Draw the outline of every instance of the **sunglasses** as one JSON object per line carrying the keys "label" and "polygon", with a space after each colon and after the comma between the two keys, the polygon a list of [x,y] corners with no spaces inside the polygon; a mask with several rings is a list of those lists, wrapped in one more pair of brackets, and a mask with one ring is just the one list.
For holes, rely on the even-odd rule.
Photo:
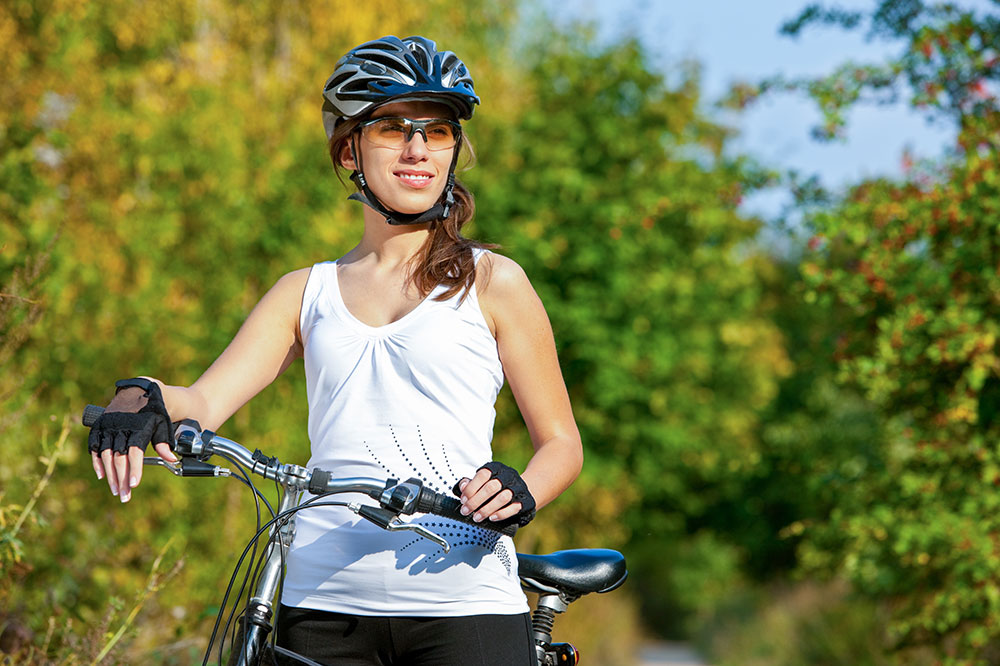
{"label": "sunglasses", "polygon": [[399,149],[404,148],[412,139],[415,133],[419,132],[423,138],[428,150],[435,151],[448,149],[455,146],[461,134],[461,124],[450,120],[438,118],[422,120],[415,120],[403,117],[381,117],[359,124],[362,136],[377,146]]}

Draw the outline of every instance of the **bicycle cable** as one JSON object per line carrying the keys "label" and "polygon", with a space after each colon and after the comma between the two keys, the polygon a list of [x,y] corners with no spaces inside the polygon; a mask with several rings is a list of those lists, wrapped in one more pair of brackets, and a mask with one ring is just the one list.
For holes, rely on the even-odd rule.
{"label": "bicycle cable", "polygon": [[[215,453],[234,466],[241,476],[235,476],[235,478],[251,489],[255,499],[256,521],[257,532],[259,535],[261,528],[261,519],[260,502],[263,501],[272,517],[275,515],[274,509],[251,480],[244,465],[233,457],[223,452]],[[203,666],[206,665],[211,653],[211,649],[225,606],[224,601],[217,616],[212,635],[203,660]],[[255,539],[251,560],[256,559],[256,541]],[[238,566],[231,579],[231,586],[238,572]]]}
{"label": "bicycle cable", "polygon": [[[274,537],[271,536],[261,551],[259,558],[256,554],[256,545],[246,570],[239,591],[235,597],[233,607],[226,622],[224,635],[229,634],[231,627],[234,638],[236,633],[240,628],[238,619],[245,616],[250,607],[253,592],[257,587],[261,570],[268,557],[270,552],[274,547]],[[280,545],[281,533],[289,521],[285,519],[275,525],[273,532],[278,538]],[[242,628],[243,634],[242,646],[246,644],[248,627],[245,621]],[[224,650],[224,641],[220,645],[219,653],[221,666],[221,657]],[[241,598],[245,589],[247,593],[246,603],[241,603]],[[236,614],[237,610],[241,611]]]}
{"label": "bicycle cable", "polygon": [[[266,558],[267,549],[263,552],[258,560],[256,556],[256,543],[263,534],[271,525],[275,525],[276,532],[280,535],[280,531],[295,512],[309,506],[347,506],[347,503],[337,502],[318,503],[326,494],[315,497],[300,505],[281,513],[259,529],[251,539],[240,558],[232,576],[221,606],[209,645],[207,650],[206,659],[215,640],[221,619],[240,568],[252,543],[254,553],[244,575],[244,579],[236,598],[240,597],[248,582],[252,582],[249,588],[254,590],[260,567]],[[234,603],[222,632],[223,639],[220,643],[218,658],[220,666],[222,661],[225,637],[232,632],[234,643],[238,624],[234,625],[234,620],[244,617],[249,605],[249,601],[237,615],[236,610],[241,608],[238,603]],[[249,628],[244,624],[244,632]],[[253,576],[249,575],[253,568]],[[245,632],[243,645],[246,639]],[[258,563],[254,566],[254,561]]]}
{"label": "bicycle cable", "polygon": [[[247,570],[244,575],[239,591],[236,596],[237,600],[241,597],[244,589],[248,586],[249,570],[253,562],[257,561],[257,554],[258,540],[255,539],[252,543],[252,548],[249,562]],[[260,509],[260,494],[256,486],[252,486],[255,494],[255,506],[257,511],[256,518],[256,526],[258,533],[261,528]],[[226,628],[223,634],[223,638],[227,632],[232,620],[232,613],[236,611],[238,604],[234,604],[233,610],[227,620]],[[218,662],[219,666],[222,666],[222,660],[225,638],[220,643]],[[217,616],[217,626],[225,610],[225,600]],[[231,580],[235,582],[235,578],[238,574],[240,564],[239,562]]]}
{"label": "bicycle cable", "polygon": [[[271,656],[272,666],[277,666],[275,655],[276,651],[278,635],[278,617],[280,613],[281,600],[283,596],[284,573],[287,569],[286,555],[287,549],[283,541],[283,535],[279,534],[279,540],[280,554],[280,566],[283,573],[279,580],[277,595],[278,603],[273,616],[273,629],[270,636],[271,648]],[[277,479],[275,479],[275,488],[279,489]],[[289,542],[288,547],[291,547]]]}
{"label": "bicycle cable", "polygon": [[225,459],[237,468],[243,477],[234,477],[242,483],[250,488],[258,502],[261,501],[266,505],[271,516],[274,517],[275,511],[267,499],[252,482],[246,470],[245,466],[236,459],[228,454],[223,452],[216,452],[215,454]]}
{"label": "bicycle cable", "polygon": [[[250,577],[250,570],[252,565],[248,567],[237,598],[241,596],[245,585],[248,595],[247,602],[239,614],[233,617],[237,607],[235,604],[224,628],[224,635],[229,634],[231,625],[234,638],[239,628],[239,619],[245,616],[252,600],[251,591],[257,588],[261,569],[267,558],[268,552],[275,547],[273,537],[257,559],[257,564],[253,568],[253,573]],[[282,530],[292,518],[292,514],[299,510],[310,506],[335,505],[347,505],[340,503],[321,503],[317,501],[331,493],[324,493],[313,497],[288,511],[289,515],[276,525],[275,533],[278,540],[279,555],[281,559],[281,570],[285,571],[285,551]],[[279,580],[278,600],[280,600],[283,589],[283,575]],[[245,644],[248,628],[245,621],[243,627],[243,644]],[[276,631],[272,631],[271,642],[273,648],[276,638]],[[220,662],[224,649],[220,644]],[[248,581],[247,576],[249,576],[249,586],[246,585]],[[234,618],[236,622],[234,626],[233,622]],[[274,481],[277,487],[277,480]],[[276,612],[274,616],[276,620]]]}
{"label": "bicycle cable", "polygon": [[[210,655],[220,627],[221,621],[237,578],[239,571],[252,548],[256,554],[256,543],[265,531],[280,521],[286,520],[295,513],[308,507],[329,506],[349,507],[349,502],[323,502],[317,501],[331,494],[325,493],[311,498],[305,502],[280,513],[262,525],[249,540],[238,560],[223,598],[203,660],[202,666],[207,666]],[[232,622],[232,618],[235,608],[229,617],[223,632],[223,636],[227,635]],[[221,663],[222,647],[220,644],[220,654],[219,659]],[[242,585],[239,597],[242,596]],[[248,571],[252,567],[248,566]]]}
{"label": "bicycle cable", "polygon": [[[257,558],[257,547],[258,539],[254,543],[252,553],[238,593],[226,624],[219,650],[219,666],[221,666],[222,656],[224,651],[225,635],[229,633],[230,626],[233,626],[233,638],[231,638],[231,644],[235,644],[235,633],[239,626],[239,620],[244,617],[252,599],[251,594],[256,585],[259,568],[266,558],[267,547],[261,552],[261,556]],[[257,505],[257,530],[261,528],[259,505],[261,499],[267,505],[273,519],[276,513],[256,485],[251,483]],[[247,590],[247,600],[241,611],[236,617],[236,623],[233,625],[233,615],[240,606],[238,601],[242,596],[244,590]],[[274,478],[275,485],[280,497],[280,489],[276,478]],[[285,524],[280,524],[276,530],[279,534]],[[251,576],[251,569],[256,561],[257,567]],[[244,622],[244,645],[246,638],[246,622]],[[243,466],[234,460],[237,465]],[[220,612],[224,609],[220,608]]]}
{"label": "bicycle cable", "polygon": [[[259,558],[256,555],[256,548],[250,559],[251,565],[247,567],[244,579],[236,598],[240,599],[245,588],[248,596],[242,610],[234,618],[233,614],[239,606],[235,604],[227,619],[224,635],[229,634],[232,625],[232,633],[231,644],[235,644],[235,636],[240,627],[240,619],[245,617],[252,601],[252,593],[257,587],[262,566],[266,561],[269,551],[275,547],[272,539],[267,543]],[[285,569],[285,554],[283,529],[291,518],[288,518],[276,527],[275,533],[277,535],[281,569],[283,573]],[[245,620],[242,625],[243,633],[243,645],[246,641],[248,628]],[[280,496],[281,488],[277,478],[273,479],[276,491]],[[219,651],[221,665],[221,658],[224,651],[224,639]],[[272,632],[272,647],[274,638],[276,632]],[[279,598],[283,587],[279,585]],[[263,495],[258,492],[259,496],[264,499]],[[250,575],[251,566],[254,571]],[[280,580],[283,584],[283,575]],[[256,566],[252,565],[256,560]],[[258,530],[260,525],[258,520]]]}

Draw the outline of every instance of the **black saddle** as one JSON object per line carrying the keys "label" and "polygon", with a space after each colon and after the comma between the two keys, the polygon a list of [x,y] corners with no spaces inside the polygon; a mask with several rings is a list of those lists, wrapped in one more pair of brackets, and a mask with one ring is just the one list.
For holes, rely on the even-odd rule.
{"label": "black saddle", "polygon": [[618,551],[607,549],[576,549],[555,552],[545,555],[531,555],[518,553],[518,571],[523,587],[528,591],[539,593],[561,592],[576,597],[592,592],[603,593],[616,589],[625,581],[627,574],[625,559]]}

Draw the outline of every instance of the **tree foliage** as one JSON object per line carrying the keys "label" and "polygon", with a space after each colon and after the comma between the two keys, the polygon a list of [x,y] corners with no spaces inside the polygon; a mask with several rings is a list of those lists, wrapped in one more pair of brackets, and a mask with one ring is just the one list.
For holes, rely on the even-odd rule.
{"label": "tree foliage", "polygon": [[[835,354],[840,382],[861,389],[887,423],[883,439],[871,443],[883,464],[869,468],[841,493],[830,520],[814,530],[802,554],[807,568],[844,573],[861,592],[887,603],[892,611],[887,640],[905,663],[923,648],[932,648],[953,663],[992,663],[1000,645],[1000,522],[997,518],[1000,459],[997,448],[1000,369],[997,353],[1000,250],[996,219],[1000,208],[1000,118],[997,95],[1000,21],[994,12],[979,13],[950,5],[888,0],[866,15],[872,34],[901,41],[904,51],[893,61],[870,67],[845,66],[824,79],[797,84],[811,94],[827,117],[826,135],[842,128],[842,110],[868,95],[892,91],[958,128],[958,142],[951,157],[940,162],[912,165],[901,182],[879,179],[855,184],[835,207],[813,209],[806,220],[813,237],[801,268],[809,299],[826,308],[837,329]],[[859,25],[862,19],[811,8],[788,27],[793,33],[819,18]]]}
{"label": "tree foliage", "polygon": [[[680,581],[690,573],[705,587],[724,588],[701,561],[686,571],[665,566],[701,530],[697,542],[731,550],[722,557],[723,577],[735,575],[743,555],[712,519],[725,501],[734,505],[746,478],[755,473],[762,458],[757,436],[758,414],[777,393],[779,379],[791,371],[781,335],[764,313],[762,276],[770,264],[751,248],[758,224],[737,212],[742,193],[763,181],[764,175],[751,162],[723,157],[728,132],[702,114],[697,79],[692,71],[674,88],[651,69],[640,46],[630,42],[602,50],[573,38],[550,38],[531,49],[533,66],[521,87],[527,102],[519,117],[476,129],[481,166],[469,174],[479,205],[477,228],[486,239],[498,242],[527,269],[549,311],[587,454],[583,476],[552,518],[580,535],[573,541],[598,544],[616,533],[628,538],[630,560],[636,569],[666,580],[646,588],[647,614],[672,631],[680,629],[676,617],[666,617],[661,602],[688,585]],[[523,428],[509,409],[498,425],[500,443],[514,427],[523,441]],[[705,600],[678,603],[685,610],[709,603]],[[685,589],[685,601],[697,598],[699,593]]]}
{"label": "tree foliage", "polygon": [[763,94],[778,91],[805,91],[816,103],[824,121],[814,129],[814,136],[821,139],[842,138],[846,123],[846,111],[858,103],[888,104],[903,101],[926,114],[927,119],[964,124],[991,114],[996,108],[997,87],[1000,82],[1000,60],[997,56],[996,36],[1000,31],[1000,17],[992,11],[964,8],[958,3],[914,0],[875,1],[873,11],[850,10],[813,3],[781,27],[785,35],[806,39],[810,28],[833,26],[849,29],[864,29],[867,38],[886,40],[901,46],[898,55],[884,62],[870,63],[847,61],[830,74],[816,78],[791,79],[778,75],[752,86],[736,85],[727,102],[740,108]]}

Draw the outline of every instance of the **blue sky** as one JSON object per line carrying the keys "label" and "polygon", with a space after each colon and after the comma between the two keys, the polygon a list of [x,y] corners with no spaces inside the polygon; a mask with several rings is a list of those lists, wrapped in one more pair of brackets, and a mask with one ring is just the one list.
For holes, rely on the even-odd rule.
{"label": "blue sky", "polygon": [[[668,73],[687,58],[701,62],[703,88],[707,102],[720,98],[734,81],[755,81],[778,73],[790,77],[822,74],[849,60],[861,63],[877,62],[902,49],[900,44],[881,41],[866,42],[862,30],[848,32],[833,28],[809,28],[797,40],[777,34],[781,25],[811,3],[807,0],[610,0],[544,0],[549,12],[560,21],[575,19],[596,22],[602,39],[613,40],[625,35],[637,35],[653,56],[657,66]],[[793,168],[807,174],[817,173],[826,186],[837,187],[868,176],[900,174],[903,150],[909,150],[918,158],[937,156],[954,141],[954,129],[940,121],[932,124],[902,104],[895,106],[860,106],[850,113],[846,142],[821,143],[811,139],[810,130],[820,117],[814,106],[800,97],[779,94],[738,115],[713,111],[718,119],[738,129],[740,134],[732,148],[755,156],[773,167]],[[747,212],[773,217],[788,198],[785,192],[769,192],[750,198],[744,206]],[[871,9],[876,1],[843,0],[830,4],[851,9]],[[967,0],[956,4],[979,7],[992,6],[987,0]]]}

